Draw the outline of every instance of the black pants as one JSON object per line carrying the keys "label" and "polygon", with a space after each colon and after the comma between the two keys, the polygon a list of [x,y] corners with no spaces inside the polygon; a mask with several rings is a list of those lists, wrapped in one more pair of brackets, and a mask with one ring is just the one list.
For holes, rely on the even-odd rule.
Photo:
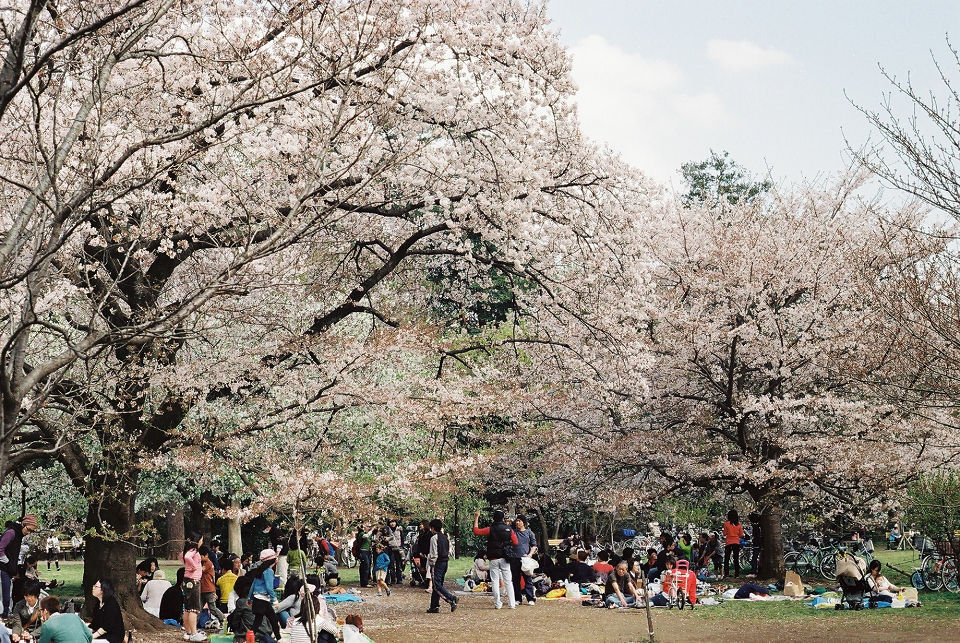
{"label": "black pants", "polygon": [[430,609],[439,609],[441,595],[445,601],[451,604],[455,603],[457,599],[444,585],[445,577],[448,566],[448,560],[437,560],[434,565],[432,578],[433,582],[433,589],[431,596]]}
{"label": "black pants", "polygon": [[752,557],[751,561],[752,573],[758,576],[759,570],[759,563],[761,552],[761,547],[758,545],[754,545],[752,552]]}
{"label": "black pants", "polygon": [[[535,600],[535,595],[532,575],[525,574],[522,570],[521,558],[508,558],[511,569],[512,579],[512,583],[514,587],[514,593],[515,599],[518,604],[522,603],[522,597],[526,595],[528,603]],[[521,579],[523,577],[525,584],[523,591],[521,591]]]}
{"label": "black pants", "polygon": [[390,563],[387,576],[387,582],[391,584],[400,584],[402,581],[403,551],[391,548],[388,551],[390,558]]}
{"label": "black pants", "polygon": [[361,587],[367,587],[371,579],[371,553],[367,550],[361,550],[359,560],[359,579]]}
{"label": "black pants", "polygon": [[255,597],[252,602],[252,607],[255,617],[253,625],[251,629],[255,632],[258,632],[264,618],[266,618],[271,625],[275,639],[280,640],[280,626],[279,615],[274,611],[271,603]]}
{"label": "black pants", "polygon": [[724,555],[723,570],[724,576],[729,576],[729,565],[731,557],[733,558],[735,572],[734,577],[739,576],[740,570],[740,553],[742,546],[739,544],[726,544],[724,550]]}

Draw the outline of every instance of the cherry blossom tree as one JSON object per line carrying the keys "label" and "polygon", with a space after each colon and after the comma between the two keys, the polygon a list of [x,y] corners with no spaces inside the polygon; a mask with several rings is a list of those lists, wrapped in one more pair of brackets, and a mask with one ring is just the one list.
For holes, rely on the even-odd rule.
{"label": "cherry blossom tree", "polygon": [[[212,447],[248,436],[305,426],[308,419],[327,421],[356,406],[429,410],[426,419],[449,417],[469,396],[450,379],[484,381],[485,372],[451,373],[481,346],[446,346],[429,311],[432,273],[523,282],[524,305],[552,310],[537,327],[518,316],[508,334],[479,342],[500,347],[543,346],[544,361],[561,338],[550,331],[580,325],[598,335],[619,315],[580,304],[619,260],[612,252],[643,189],[631,172],[581,140],[572,104],[568,60],[547,24],[543,6],[519,1],[433,3],[424,0],[263,4],[252,0],[157,0],[138,2],[20,3],[2,12],[6,37],[0,148],[4,328],[2,472],[41,454],[56,454],[89,502],[86,587],[101,573],[121,577],[133,567],[138,472],[174,454],[185,468],[202,469]],[[377,392],[370,381],[410,371],[402,362],[432,353],[431,376]],[[118,598],[139,628],[151,627],[133,595],[119,583]],[[469,303],[471,292],[449,292],[447,299]],[[389,394],[398,387],[412,404],[405,407]]]}

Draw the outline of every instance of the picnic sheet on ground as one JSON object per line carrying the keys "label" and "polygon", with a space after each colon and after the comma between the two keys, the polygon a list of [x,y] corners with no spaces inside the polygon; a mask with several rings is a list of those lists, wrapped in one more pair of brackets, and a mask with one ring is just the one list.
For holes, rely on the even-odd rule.
{"label": "picnic sheet on ground", "polygon": [[358,602],[363,602],[362,598],[356,595],[349,593],[345,593],[343,594],[330,594],[324,595],[325,601],[335,603]]}

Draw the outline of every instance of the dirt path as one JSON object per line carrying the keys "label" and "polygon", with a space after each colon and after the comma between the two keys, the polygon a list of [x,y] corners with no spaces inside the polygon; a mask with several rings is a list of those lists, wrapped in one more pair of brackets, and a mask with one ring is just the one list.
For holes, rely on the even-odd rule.
{"label": "dirt path", "polygon": [[[344,605],[337,608],[339,618],[351,613],[362,613],[367,634],[377,643],[396,643],[416,641],[470,642],[508,638],[529,641],[583,641],[593,643],[640,641],[648,637],[644,610],[607,610],[583,607],[574,602],[541,600],[533,607],[521,606],[514,610],[494,610],[490,596],[462,596],[460,606],[454,615],[444,603],[440,614],[425,614],[430,598],[421,590],[398,588],[389,599],[365,595],[366,603]],[[732,618],[728,615],[709,616],[709,610],[723,610],[727,606],[699,608],[696,613],[661,610],[654,610],[655,637],[659,641],[791,641],[932,641],[960,641],[960,613],[956,620],[904,618],[895,613],[882,621],[865,622],[853,613],[841,612],[784,620],[773,618]],[[182,639],[178,633],[137,639],[149,643],[171,643]]]}

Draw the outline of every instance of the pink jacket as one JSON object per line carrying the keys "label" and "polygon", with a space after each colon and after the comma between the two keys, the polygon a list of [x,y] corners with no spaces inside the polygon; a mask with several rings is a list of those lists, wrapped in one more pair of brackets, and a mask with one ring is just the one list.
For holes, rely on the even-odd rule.
{"label": "pink jacket", "polygon": [[197,581],[201,580],[202,572],[201,556],[196,549],[192,549],[181,556],[184,566],[184,577]]}

